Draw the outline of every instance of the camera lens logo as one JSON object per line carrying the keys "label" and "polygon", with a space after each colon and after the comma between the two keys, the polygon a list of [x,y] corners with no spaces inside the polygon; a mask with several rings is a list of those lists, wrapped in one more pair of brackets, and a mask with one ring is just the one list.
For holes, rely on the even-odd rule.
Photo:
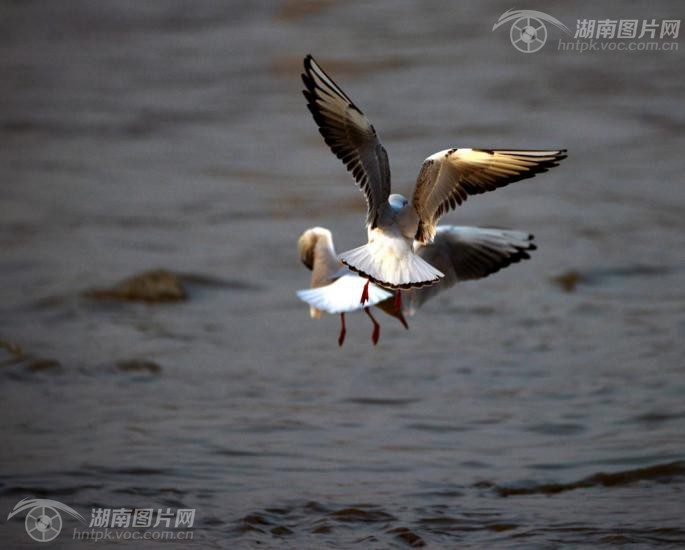
{"label": "camera lens logo", "polygon": [[547,29],[542,21],[533,17],[519,18],[513,23],[510,29],[510,39],[515,48],[525,53],[534,53],[543,47],[547,38]]}
{"label": "camera lens logo", "polygon": [[46,499],[24,499],[16,504],[13,510],[8,516],[8,520],[19,513],[28,510],[25,520],[25,528],[28,535],[34,540],[38,542],[49,542],[55,539],[60,533],[63,525],[63,521],[59,511],[64,512],[86,524],[86,519],[76,511],[70,507],[57,501]]}
{"label": "camera lens logo", "polygon": [[500,16],[499,20],[493,27],[493,31],[504,24],[513,21],[510,31],[510,39],[513,46],[519,51],[523,53],[534,53],[538,51],[543,47],[547,40],[548,34],[545,21],[552,24],[570,35],[571,31],[563,23],[551,16],[543,12],[532,10],[509,10]]}
{"label": "camera lens logo", "polygon": [[47,542],[52,540],[58,536],[61,531],[62,525],[62,520],[60,515],[55,508],[47,506],[40,506],[30,510],[25,519],[25,526],[28,534],[35,540],[41,542]]}

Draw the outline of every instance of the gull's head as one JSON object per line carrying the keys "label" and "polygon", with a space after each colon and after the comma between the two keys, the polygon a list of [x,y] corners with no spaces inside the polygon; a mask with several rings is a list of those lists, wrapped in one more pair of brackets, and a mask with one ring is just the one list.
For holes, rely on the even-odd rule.
{"label": "gull's head", "polygon": [[404,196],[400,194],[391,194],[388,198],[388,202],[393,209],[398,210],[402,208],[408,204],[408,200]]}
{"label": "gull's head", "polygon": [[318,242],[321,240],[332,247],[332,234],[328,229],[321,227],[313,227],[302,233],[298,240],[298,249],[301,260],[308,269],[312,270],[314,261],[314,250]]}

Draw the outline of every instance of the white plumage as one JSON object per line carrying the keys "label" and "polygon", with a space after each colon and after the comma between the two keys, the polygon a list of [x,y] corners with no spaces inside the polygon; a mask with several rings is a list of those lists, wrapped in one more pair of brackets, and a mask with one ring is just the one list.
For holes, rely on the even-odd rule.
{"label": "white plumage", "polygon": [[360,310],[364,307],[372,306],[384,300],[392,297],[392,293],[375,285],[369,285],[369,298],[365,305],[361,303],[359,297],[367,280],[353,273],[349,273],[340,277],[330,284],[320,287],[301,290],[297,291],[297,296],[316,310],[323,311],[330,314],[346,313]]}

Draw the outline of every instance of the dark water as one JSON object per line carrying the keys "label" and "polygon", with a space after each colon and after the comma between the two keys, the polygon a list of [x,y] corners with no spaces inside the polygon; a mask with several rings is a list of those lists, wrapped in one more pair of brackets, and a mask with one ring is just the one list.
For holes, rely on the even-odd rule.
{"label": "dark water", "polygon": [[[508,27],[490,31],[509,4],[388,2],[335,5],[326,2],[210,3],[124,2],[4,2],[0,8],[0,339],[22,346],[23,356],[1,349],[0,543],[7,548],[33,545],[19,520],[3,520],[22,497],[55,498],[89,516],[91,507],[196,508],[195,545],[211,547],[555,547],[559,545],[685,545],[685,236],[683,160],[685,122],[683,52],[558,52],[558,30],[538,54],[521,55],[509,44]],[[340,251],[363,242],[363,198],[321,141],[299,94],[301,58],[312,51],[372,119],[389,152],[396,188],[408,192],[423,158],[447,146],[568,147],[569,159],[551,173],[469,201],[446,222],[512,227],[534,232],[539,248],[532,259],[486,280],[457,287],[410,318],[411,332],[385,316],[380,345],[372,348],[368,319],[351,315],[345,348],[336,348],[337,318],[313,321],[293,292],[309,283],[294,246],[299,233],[312,225],[328,226]],[[215,278],[226,284],[190,281],[188,302],[158,305],[92,301],[81,292],[157,267]],[[681,4],[551,3],[538,6],[574,29],[576,19],[683,19]],[[87,547],[62,535],[52,547]],[[552,280],[564,274],[570,293]]]}

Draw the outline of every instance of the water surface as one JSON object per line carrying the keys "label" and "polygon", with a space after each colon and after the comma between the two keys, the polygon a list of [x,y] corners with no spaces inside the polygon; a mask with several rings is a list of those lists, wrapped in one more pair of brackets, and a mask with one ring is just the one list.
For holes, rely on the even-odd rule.
{"label": "water surface", "polygon": [[[56,498],[88,516],[92,507],[196,508],[195,542],[206,547],[552,547],[563,544],[684,545],[685,413],[685,219],[682,52],[557,52],[552,42],[535,55],[515,52],[505,30],[490,31],[507,4],[380,2],[364,5],[290,1],[275,3],[6,2],[0,18],[0,241],[0,338],[24,351],[0,350],[1,401],[0,510],[6,515],[22,497]],[[511,227],[533,232],[539,247],[531,259],[483,281],[463,284],[424,307],[405,329],[384,316],[380,345],[372,347],[368,318],[350,315],[346,345],[337,349],[337,318],[313,321],[294,295],[310,278],[297,257],[295,241],[302,230],[320,224],[333,230],[339,251],[364,242],[363,197],[320,139],[300,93],[301,59],[312,52],[372,119],[388,150],[396,189],[409,193],[423,158],[449,146],[568,147],[569,159],[550,173],[468,201],[446,223]],[[156,267],[214,278],[222,285],[195,278],[185,302],[152,305],[88,300],[81,293]],[[675,3],[638,5],[552,2],[541,7],[573,28],[580,18],[679,19],[683,10]],[[0,541],[7,548],[32,544],[18,519],[1,526]],[[552,279],[571,272],[570,293]],[[79,546],[62,535],[54,547]]]}

